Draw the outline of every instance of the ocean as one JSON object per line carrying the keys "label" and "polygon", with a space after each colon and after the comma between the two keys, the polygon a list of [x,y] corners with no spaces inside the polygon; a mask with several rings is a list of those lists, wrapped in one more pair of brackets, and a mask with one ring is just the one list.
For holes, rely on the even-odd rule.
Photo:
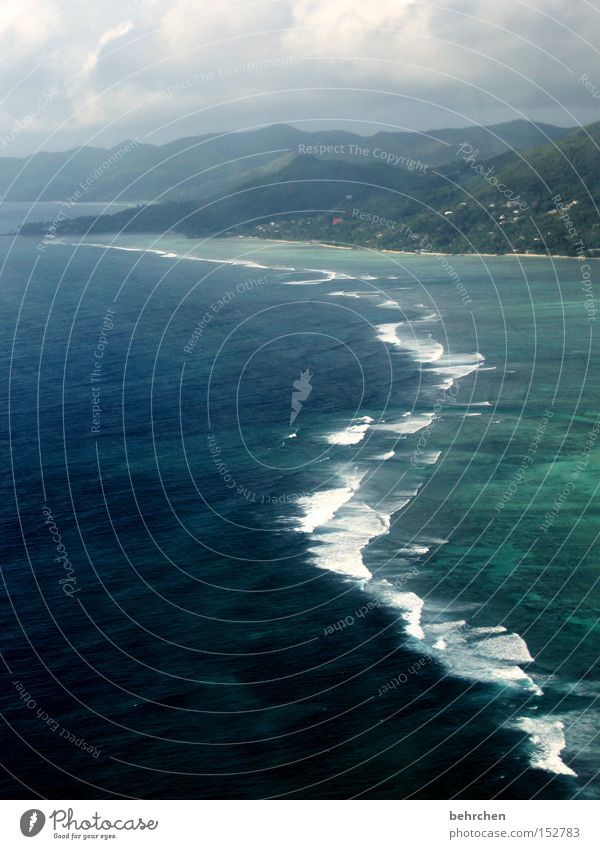
{"label": "ocean", "polygon": [[[432,256],[242,238],[191,240],[171,234],[64,238],[45,245],[34,238],[1,238],[3,418],[2,629],[3,797],[96,798],[599,798],[598,572],[599,372],[592,293],[600,291],[599,262],[530,257]],[[0,228],[6,232],[25,220],[53,220],[52,204],[0,204]],[[101,204],[69,210],[69,214],[101,212]]]}

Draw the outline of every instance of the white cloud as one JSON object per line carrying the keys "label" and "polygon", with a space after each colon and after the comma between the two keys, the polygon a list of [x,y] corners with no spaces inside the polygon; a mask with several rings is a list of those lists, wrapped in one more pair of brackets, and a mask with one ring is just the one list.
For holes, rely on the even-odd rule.
{"label": "white cloud", "polygon": [[29,49],[45,41],[54,34],[57,25],[58,9],[54,4],[40,0],[3,0],[0,4],[0,39],[3,43],[3,49],[10,42],[10,48],[19,51]]}
{"label": "white cloud", "polygon": [[[40,93],[55,83],[62,91],[40,118],[47,130],[63,122],[75,141],[115,121],[103,141],[113,143],[140,133],[150,133],[153,141],[198,132],[273,122],[331,119],[329,124],[374,130],[378,123],[419,128],[512,119],[523,113],[539,119],[571,124],[570,110],[583,122],[596,118],[597,104],[576,80],[582,72],[600,87],[600,59],[591,41],[599,23],[600,13],[588,4],[580,4],[574,17],[571,0],[510,0],[439,0],[435,5],[411,0],[380,0],[370,4],[362,0],[229,0],[227,7],[205,0],[174,0],[169,5],[155,0],[88,0],[75,6],[68,0],[2,0],[0,7],[0,39],[5,92],[10,92],[0,116],[0,132],[13,117],[26,113]],[[173,88],[169,97],[151,96]],[[240,67],[224,75],[222,68]]]}
{"label": "white cloud", "polygon": [[91,72],[97,65],[102,53],[104,47],[108,44],[120,38],[128,33],[132,30],[134,25],[132,21],[128,20],[121,23],[103,32],[94,51],[89,55],[82,68],[84,74]]}

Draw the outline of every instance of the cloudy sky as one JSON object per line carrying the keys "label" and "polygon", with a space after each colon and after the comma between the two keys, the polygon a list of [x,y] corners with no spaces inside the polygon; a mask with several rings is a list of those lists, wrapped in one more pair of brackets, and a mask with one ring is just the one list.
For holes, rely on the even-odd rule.
{"label": "cloudy sky", "polygon": [[476,0],[439,0],[430,4],[405,0],[226,0],[82,0],[0,0],[1,103],[0,108],[0,155],[24,155],[39,149],[57,150],[81,144],[111,146],[133,136],[155,144],[186,135],[284,122],[308,128],[343,127],[366,135],[380,129],[423,129],[493,123],[524,117],[568,126],[600,119],[600,27],[600,0]]}

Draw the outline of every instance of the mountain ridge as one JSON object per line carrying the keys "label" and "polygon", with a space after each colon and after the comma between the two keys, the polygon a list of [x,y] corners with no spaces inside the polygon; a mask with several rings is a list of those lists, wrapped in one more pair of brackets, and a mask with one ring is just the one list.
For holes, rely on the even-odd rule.
{"label": "mountain ridge", "polygon": [[[296,155],[259,172],[254,171],[252,179],[203,199],[142,206],[112,215],[62,221],[61,233],[136,232],[163,232],[168,228],[192,237],[210,234],[231,234],[341,242],[387,249],[416,250],[416,239],[429,250],[452,253],[476,250],[489,253],[536,252],[546,248],[555,253],[578,256],[600,249],[600,154],[600,121],[585,128],[577,128],[555,142],[480,160],[481,150],[464,141],[453,153],[453,159],[435,168],[413,169],[362,157],[346,158],[309,155]],[[40,224],[22,227],[21,235],[41,234]]]}
{"label": "mountain ridge", "polygon": [[[452,161],[455,146],[465,141],[478,146],[484,159],[515,147],[520,150],[534,139],[541,140],[549,133],[556,141],[569,131],[565,128],[518,120],[488,127],[451,128],[424,132],[380,131],[370,136],[360,136],[345,130],[306,131],[282,123],[246,131],[190,136],[157,146],[134,138],[108,149],[94,147],[73,148],[63,152],[40,152],[26,158],[0,157],[0,195],[7,201],[63,201],[74,195],[90,173],[103,169],[103,177],[85,190],[85,200],[105,203],[116,199],[133,202],[159,198],[163,200],[188,200],[210,195],[250,180],[257,171],[266,173],[281,166],[299,152],[302,144],[369,147],[383,146],[386,153],[421,159],[430,168]],[[336,154],[323,153],[325,159],[341,156],[351,161],[357,157],[346,151]],[[135,154],[117,155],[135,142]]]}

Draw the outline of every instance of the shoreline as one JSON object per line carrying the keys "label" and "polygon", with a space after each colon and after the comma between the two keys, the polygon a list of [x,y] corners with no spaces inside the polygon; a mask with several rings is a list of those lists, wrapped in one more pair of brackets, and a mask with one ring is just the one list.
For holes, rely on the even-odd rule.
{"label": "shoreline", "polygon": [[[313,240],[278,239],[256,236],[239,235],[235,236],[216,237],[215,241],[222,239],[243,239],[260,242],[279,244],[300,245],[308,247],[316,247],[346,251],[364,250],[382,254],[402,255],[407,256],[453,257],[464,258],[471,257],[476,258],[480,257],[497,258],[510,257],[544,259],[573,260],[583,262],[596,261],[600,260],[600,256],[574,256],[558,254],[512,252],[500,253],[478,252],[464,252],[454,253],[438,251],[415,251],[387,248],[375,248],[365,245],[339,245]],[[0,233],[0,237],[15,238],[38,238],[39,235],[9,232]],[[120,231],[97,234],[104,236],[135,235]],[[172,233],[172,235],[180,236],[189,240],[198,240],[198,236],[190,236],[183,233]],[[145,233],[134,233],[140,236],[156,236],[157,232],[149,231]],[[88,236],[92,234],[67,233],[63,235],[74,237],[78,235]],[[169,232],[157,234],[161,237],[167,236]]]}
{"label": "shoreline", "polygon": [[477,252],[463,252],[455,253],[436,251],[425,252],[386,248],[373,248],[366,245],[337,245],[316,240],[275,239],[266,237],[241,235],[234,237],[240,239],[248,239],[254,241],[301,245],[351,251],[356,250],[367,250],[380,253],[416,256],[477,257],[509,257],[555,259],[564,259],[582,261],[599,260],[600,256],[596,257],[590,256],[575,256],[545,253],[533,253],[513,252],[499,253]]}

